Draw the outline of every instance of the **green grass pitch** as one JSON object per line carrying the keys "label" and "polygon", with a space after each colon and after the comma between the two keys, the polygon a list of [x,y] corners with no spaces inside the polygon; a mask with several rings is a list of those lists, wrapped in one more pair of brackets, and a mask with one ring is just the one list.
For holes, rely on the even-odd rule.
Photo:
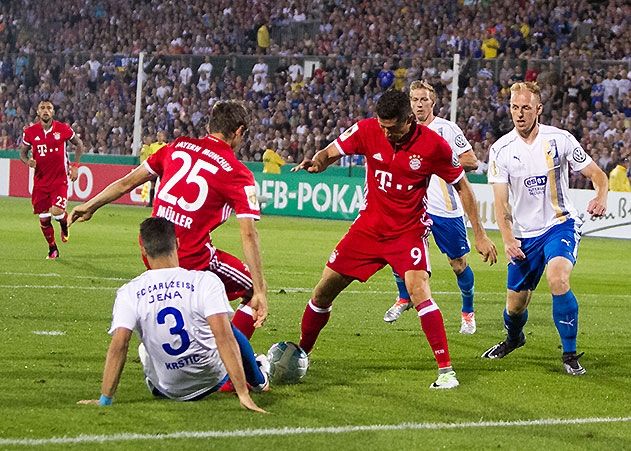
{"label": "green grass pitch", "polygon": [[[313,449],[365,450],[370,449],[626,449],[631,449],[631,336],[630,291],[631,241],[584,237],[571,283],[580,305],[579,350],[586,352],[582,361],[588,373],[577,379],[562,373],[558,334],[551,319],[551,301],[544,279],[531,302],[526,346],[500,361],[483,361],[480,353],[504,337],[501,318],[505,288],[505,261],[490,268],[472,253],[469,258],[475,272],[478,331],[474,336],[458,335],[460,302],[456,283],[444,257],[432,246],[432,290],[444,314],[453,362],[462,386],[450,391],[432,391],[427,388],[436,376],[435,363],[415,315],[408,312],[392,326],[381,320],[396,295],[390,270],[384,269],[366,284],[354,283],[335,301],[332,317],[312,353],[309,373],[301,384],[275,387],[269,393],[252,395],[271,415],[254,414],[241,409],[234,394],[216,394],[200,402],[182,403],[152,399],[144,386],[134,338],[113,407],[76,406],[76,400],[98,397],[115,289],[144,270],[137,247],[137,226],[151,211],[144,207],[106,206],[88,223],[72,226],[70,243],[60,245],[61,259],[46,262],[46,245],[27,199],[0,198],[0,343],[0,448],[93,449]],[[255,333],[252,342],[256,351],[265,352],[273,342],[298,339],[300,318],[310,294],[333,247],[350,224],[346,222],[265,216],[258,226],[269,290],[270,314],[266,326]],[[241,256],[238,229],[233,219],[213,234],[216,246]],[[82,437],[82,441],[71,443],[49,439]],[[499,234],[490,233],[500,249]],[[172,434],[165,437],[148,437],[154,434]],[[55,330],[63,334],[42,335]],[[148,434],[135,440],[133,434]],[[45,439],[39,442],[17,439]]]}

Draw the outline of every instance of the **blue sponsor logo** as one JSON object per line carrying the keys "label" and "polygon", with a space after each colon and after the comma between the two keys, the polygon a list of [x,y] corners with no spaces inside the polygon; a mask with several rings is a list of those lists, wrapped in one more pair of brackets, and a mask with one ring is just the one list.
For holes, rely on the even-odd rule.
{"label": "blue sponsor logo", "polygon": [[547,182],[547,176],[543,175],[544,176],[537,176],[529,177],[524,180],[524,183],[525,187],[530,188],[540,186],[545,186]]}

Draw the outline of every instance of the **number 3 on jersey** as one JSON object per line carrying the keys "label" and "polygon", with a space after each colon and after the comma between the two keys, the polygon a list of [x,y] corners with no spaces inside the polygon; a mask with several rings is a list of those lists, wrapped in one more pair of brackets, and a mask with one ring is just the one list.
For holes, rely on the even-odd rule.
{"label": "number 3 on jersey", "polygon": [[[188,153],[181,151],[174,151],[171,156],[173,160],[178,159],[182,160],[182,165],[178,171],[169,179],[159,191],[158,198],[171,205],[177,205],[187,212],[191,212],[199,210],[206,200],[209,190],[207,180],[199,173],[205,170],[215,175],[218,171],[218,167],[206,161],[199,159],[193,164],[192,158]],[[186,176],[185,183],[197,185],[199,189],[199,192],[196,199],[192,201],[184,200],[184,196],[178,197],[170,193],[174,186],[179,182]]]}
{"label": "number 3 on jersey", "polygon": [[184,327],[184,321],[181,312],[177,309],[173,307],[166,307],[158,312],[157,319],[158,324],[166,324],[166,317],[170,315],[175,319],[175,325],[168,330],[173,335],[179,336],[181,340],[181,344],[178,348],[173,348],[170,343],[163,343],[162,346],[163,350],[168,354],[172,356],[176,356],[185,352],[189,347],[191,342],[188,334]]}

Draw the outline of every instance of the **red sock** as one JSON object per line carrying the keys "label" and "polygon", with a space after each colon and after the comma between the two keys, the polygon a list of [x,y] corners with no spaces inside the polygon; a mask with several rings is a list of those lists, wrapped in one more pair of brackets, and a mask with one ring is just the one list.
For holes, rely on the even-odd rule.
{"label": "red sock", "polygon": [[300,346],[306,353],[310,353],[314,346],[320,332],[326,325],[329,319],[332,307],[324,308],[319,308],[313,304],[313,300],[310,300],[306,307],[302,317],[301,328]]}
{"label": "red sock", "polygon": [[248,340],[251,338],[255,330],[254,323],[254,319],[252,315],[252,310],[250,306],[241,304],[238,308],[234,315],[232,320],[232,324],[244,334]]}
{"label": "red sock", "polygon": [[422,329],[424,332],[431,348],[432,349],[439,368],[443,368],[451,366],[446,334],[443,318],[438,305],[430,298],[416,306],[420,320]]}
{"label": "red sock", "polygon": [[54,228],[53,228],[50,216],[45,217],[39,217],[40,222],[40,226],[43,234],[49,246],[50,247],[55,246]]}
{"label": "red sock", "polygon": [[66,211],[65,213],[65,210],[63,214],[58,216],[54,216],[54,219],[60,223],[61,228],[64,233],[67,233],[67,220],[68,216]]}

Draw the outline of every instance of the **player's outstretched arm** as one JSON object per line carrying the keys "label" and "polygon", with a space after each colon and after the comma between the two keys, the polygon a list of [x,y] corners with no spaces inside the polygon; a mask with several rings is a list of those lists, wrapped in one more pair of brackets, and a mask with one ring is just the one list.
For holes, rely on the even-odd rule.
{"label": "player's outstretched arm", "polygon": [[268,413],[256,405],[256,404],[251,398],[248,390],[240,352],[226,312],[206,317],[216,342],[218,351],[239,398],[241,404],[245,409],[263,413]]}
{"label": "player's outstretched arm", "polygon": [[68,225],[70,226],[75,222],[81,222],[88,221],[97,210],[104,205],[108,204],[134,189],[147,181],[154,179],[156,177],[146,169],[144,165],[140,165],[135,169],[124,177],[113,182],[102,191],[85,203],[77,206],[70,212]]}
{"label": "player's outstretched arm", "polygon": [[521,241],[515,238],[512,230],[513,220],[511,210],[509,203],[509,193],[508,184],[504,183],[493,183],[494,202],[494,206],[496,221],[500,230],[504,244],[506,257],[509,261],[513,259],[521,260],[525,259],[525,255],[521,249]]}
{"label": "player's outstretched arm", "polygon": [[119,383],[126,359],[130,340],[132,335],[132,330],[120,327],[115,330],[108,350],[103,373],[103,379],[101,389],[101,398],[98,400],[83,400],[76,402],[80,404],[99,405],[103,406],[110,405]]}
{"label": "player's outstretched arm", "polygon": [[586,177],[590,178],[595,189],[596,193],[596,197],[589,202],[587,208],[587,212],[594,217],[598,217],[602,216],[606,213],[607,205],[607,198],[609,186],[607,175],[592,161],[589,165],[581,170],[581,173]]}
{"label": "player's outstretched arm", "polygon": [[70,179],[74,182],[78,177],[78,166],[80,159],[83,154],[85,150],[84,144],[76,133],[70,141],[74,146],[74,154],[75,164],[70,167]]}
{"label": "player's outstretched arm", "polygon": [[256,328],[262,326],[268,314],[267,291],[267,285],[263,275],[262,264],[258,234],[256,229],[254,220],[250,218],[238,218],[239,223],[242,245],[246,263],[250,271],[253,284],[253,294],[249,304],[253,310]]}
{"label": "player's outstretched arm", "polygon": [[322,172],[332,164],[339,160],[342,156],[333,142],[325,148],[317,152],[312,159],[305,159],[300,163],[291,169],[292,172],[296,172],[303,169],[311,173],[317,173]]}
{"label": "player's outstretched arm", "polygon": [[479,162],[475,154],[472,149],[462,153],[458,157],[459,161],[461,165],[466,172],[474,171],[478,169]]}
{"label": "player's outstretched arm", "polygon": [[478,212],[477,202],[472,188],[465,175],[454,185],[461,199],[465,211],[473,229],[475,241],[475,248],[481,256],[484,262],[488,262],[492,265],[497,262],[497,250],[495,245],[491,239],[487,236]]}

